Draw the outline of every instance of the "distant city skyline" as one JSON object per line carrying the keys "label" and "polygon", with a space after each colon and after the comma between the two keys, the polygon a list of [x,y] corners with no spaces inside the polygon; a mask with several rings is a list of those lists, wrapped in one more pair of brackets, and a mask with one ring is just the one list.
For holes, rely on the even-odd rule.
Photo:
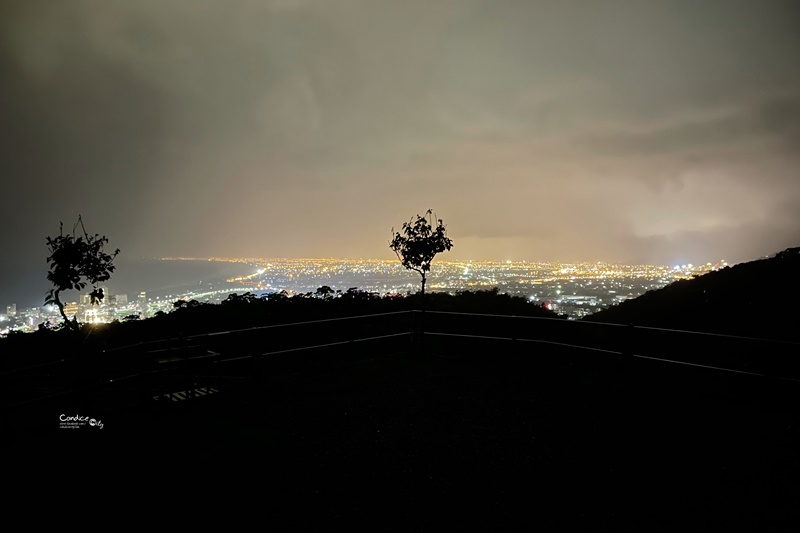
{"label": "distant city skyline", "polygon": [[[712,261],[685,261],[681,263],[668,264],[638,263],[627,263],[618,261],[596,260],[565,261],[551,260],[529,260],[491,259],[449,259],[436,257],[432,263],[432,269],[436,264],[447,265],[469,263],[502,264],[552,264],[556,265],[579,264],[600,264],[634,266],[665,267],[671,268],[690,265],[705,265],[720,264],[731,265],[725,258]],[[388,263],[389,264],[399,263],[397,258],[351,257],[316,256],[302,257],[261,257],[255,256],[237,257],[223,256],[189,257],[166,256],[153,258],[153,260],[164,261],[216,261],[221,262],[274,261],[328,261],[351,262],[363,261]],[[752,260],[762,259],[759,257]]]}
{"label": "distant city skyline", "polygon": [[[88,290],[63,293],[64,313],[83,323],[106,323],[125,320],[150,318],[156,314],[173,312],[177,301],[218,304],[234,293],[249,293],[257,297],[282,292],[291,297],[316,297],[319,289],[326,286],[334,298],[353,290],[364,291],[381,297],[416,294],[421,288],[418,272],[407,269],[397,260],[374,259],[284,258],[187,257],[183,258],[158,258],[148,263],[172,267],[172,279],[163,272],[158,278],[140,279],[137,287],[128,280],[117,286],[111,280],[98,284],[106,297],[97,304],[93,303]],[[670,266],[637,265],[603,262],[451,261],[443,260],[438,262],[428,275],[427,291],[454,293],[465,291],[496,290],[503,294],[525,298],[530,304],[542,306],[570,319],[580,319],[679,280],[688,279],[729,266],[724,262]],[[55,305],[18,306],[12,302],[0,316],[0,337],[13,331],[34,332],[42,323],[59,324],[63,319]],[[139,267],[146,269],[146,262]]]}
{"label": "distant city skyline", "polygon": [[[183,258],[158,258],[139,262],[135,269],[100,284],[109,302],[120,303],[116,296],[121,295],[123,303],[133,302],[133,296],[145,292],[153,296],[172,292],[174,296],[189,292],[222,294],[229,290],[245,291],[284,290],[306,292],[327,284],[343,290],[351,287],[382,293],[389,291],[417,291],[418,274],[402,267],[399,261],[390,259],[274,258],[189,257]],[[576,277],[588,280],[602,275],[657,279],[677,279],[728,266],[726,261],[676,265],[632,265],[608,262],[565,262],[440,260],[433,262],[429,287],[433,290],[478,290],[496,287],[507,290],[507,277],[539,278],[538,283],[552,283]],[[22,309],[43,307],[43,302],[26,292],[23,298],[5,303]],[[89,289],[82,291],[66,291],[63,296],[65,302],[87,303]],[[289,276],[276,285],[265,285],[252,281],[272,275],[270,271]],[[526,289],[525,282],[517,279],[512,288],[517,293],[535,293]],[[223,264],[236,268],[240,274],[233,275],[234,269],[222,270],[213,266]],[[477,274],[478,278],[471,283],[462,280]],[[158,264],[166,264],[170,269],[159,272]],[[363,273],[369,273],[368,278],[358,278]],[[188,262],[193,268],[181,268]],[[138,278],[131,277],[132,273],[140,274]],[[387,290],[386,282],[393,284]]]}

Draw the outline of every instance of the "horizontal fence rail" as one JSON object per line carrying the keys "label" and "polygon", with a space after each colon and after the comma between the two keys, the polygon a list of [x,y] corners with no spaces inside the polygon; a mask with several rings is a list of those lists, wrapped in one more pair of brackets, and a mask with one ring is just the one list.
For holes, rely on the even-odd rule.
{"label": "horizontal fence rail", "polygon": [[800,343],[787,341],[620,324],[566,320],[553,318],[426,311],[424,315],[424,333],[425,337],[478,338],[557,346],[600,354],[604,353],[678,364],[790,379],[800,379]]}
{"label": "horizontal fence rail", "polygon": [[321,362],[373,355],[415,351],[433,353],[460,350],[471,352],[480,349],[500,353],[507,348],[531,357],[553,353],[557,357],[567,352],[582,354],[594,363],[603,364],[611,357],[644,361],[692,370],[714,371],[800,382],[800,343],[727,335],[595,322],[576,321],[552,318],[432,311],[401,311],[396,312],[323,319],[190,335],[137,343],[113,348],[76,359],[62,359],[44,364],[7,369],[0,373],[4,407],[14,407],[69,395],[86,382],[112,396],[129,397],[134,391],[139,399],[180,399],[211,395],[226,387],[280,368],[296,367],[299,360]]}

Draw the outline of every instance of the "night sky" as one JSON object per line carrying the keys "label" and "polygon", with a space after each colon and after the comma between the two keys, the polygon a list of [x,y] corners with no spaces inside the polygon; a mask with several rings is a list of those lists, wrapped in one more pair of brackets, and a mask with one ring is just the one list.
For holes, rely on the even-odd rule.
{"label": "night sky", "polygon": [[33,278],[46,285],[45,238],[82,215],[89,231],[107,235],[123,257],[216,256],[395,258],[388,246],[391,228],[432,207],[444,220],[455,247],[440,259],[597,260],[661,264],[750,261],[800,243],[800,2],[760,0],[599,1],[473,0],[241,0],[1,0],[0,5],[0,122],[1,306]]}

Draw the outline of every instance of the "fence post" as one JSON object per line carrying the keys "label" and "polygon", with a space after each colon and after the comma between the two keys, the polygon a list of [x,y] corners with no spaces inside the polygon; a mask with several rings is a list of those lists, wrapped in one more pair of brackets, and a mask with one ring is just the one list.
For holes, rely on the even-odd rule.
{"label": "fence post", "polygon": [[423,332],[423,323],[424,311],[413,310],[411,311],[412,321],[412,351],[415,356],[421,356],[424,349]]}
{"label": "fence post", "polygon": [[623,354],[627,357],[632,357],[634,354],[634,336],[635,328],[634,324],[630,323],[625,327],[623,339]]}
{"label": "fence post", "polygon": [[632,371],[635,349],[635,341],[636,331],[634,323],[629,323],[623,328],[622,341],[622,370],[626,378],[629,377]]}

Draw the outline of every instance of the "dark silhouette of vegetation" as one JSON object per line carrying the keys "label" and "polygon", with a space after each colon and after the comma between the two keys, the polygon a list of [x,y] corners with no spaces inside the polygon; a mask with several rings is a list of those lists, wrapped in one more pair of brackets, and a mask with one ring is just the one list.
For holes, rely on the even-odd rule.
{"label": "dark silhouette of vegetation", "polygon": [[103,290],[97,287],[98,283],[108,280],[115,269],[113,261],[120,252],[117,248],[111,255],[105,252],[104,247],[108,242],[108,238],[98,234],[90,235],[86,230],[80,214],[71,232],[66,235],[61,221],[59,235],[55,237],[47,237],[46,242],[50,255],[46,258],[50,269],[46,278],[55,286],[47,294],[44,305],[53,304],[57,306],[64,321],[64,326],[73,331],[78,331],[79,327],[76,316],[72,320],[65,314],[64,305],[61,299],[61,292],[68,290],[82,290],[89,284],[93,289],[90,294],[92,304],[98,304],[104,297]]}
{"label": "dark silhouette of vegetation", "polygon": [[[86,353],[138,342],[221,331],[343,317],[416,310],[421,308],[421,293],[406,295],[388,294],[382,295],[352,287],[342,291],[323,286],[314,291],[291,296],[284,291],[258,296],[249,292],[231,294],[218,304],[189,300],[174,301],[170,312],[159,311],[149,318],[142,318],[137,314],[131,314],[109,324],[78,324],[82,342],[73,346],[52,333],[60,328],[44,325],[36,332],[28,334],[15,334],[20,346],[27,345],[22,351],[30,363],[32,352],[40,353],[43,360],[68,356],[71,350]],[[482,291],[461,291],[453,294],[436,292],[426,295],[428,310],[555,318],[560,316],[522,297],[502,294],[496,288]],[[11,346],[10,336],[6,339],[0,339],[0,351]],[[51,349],[50,340],[59,345],[59,350]],[[41,350],[33,346],[42,341]]]}
{"label": "dark silhouette of vegetation", "polygon": [[[393,237],[389,244],[405,268],[419,273],[421,277],[421,289],[423,310],[425,303],[425,291],[427,279],[427,275],[430,270],[431,263],[437,254],[451,249],[453,245],[452,240],[446,236],[446,227],[441,219],[437,219],[432,210],[428,209],[424,216],[417,215],[415,219],[403,224],[400,232],[395,232],[392,227]],[[435,222],[436,226],[431,225]]]}
{"label": "dark silhouette of vegetation", "polygon": [[587,322],[604,322],[734,335],[793,340],[800,340],[800,330],[797,326],[796,314],[785,312],[787,302],[795,301],[798,295],[797,286],[794,280],[800,270],[800,247],[783,250],[772,257],[739,264],[687,280],[678,281],[582,319]]}

